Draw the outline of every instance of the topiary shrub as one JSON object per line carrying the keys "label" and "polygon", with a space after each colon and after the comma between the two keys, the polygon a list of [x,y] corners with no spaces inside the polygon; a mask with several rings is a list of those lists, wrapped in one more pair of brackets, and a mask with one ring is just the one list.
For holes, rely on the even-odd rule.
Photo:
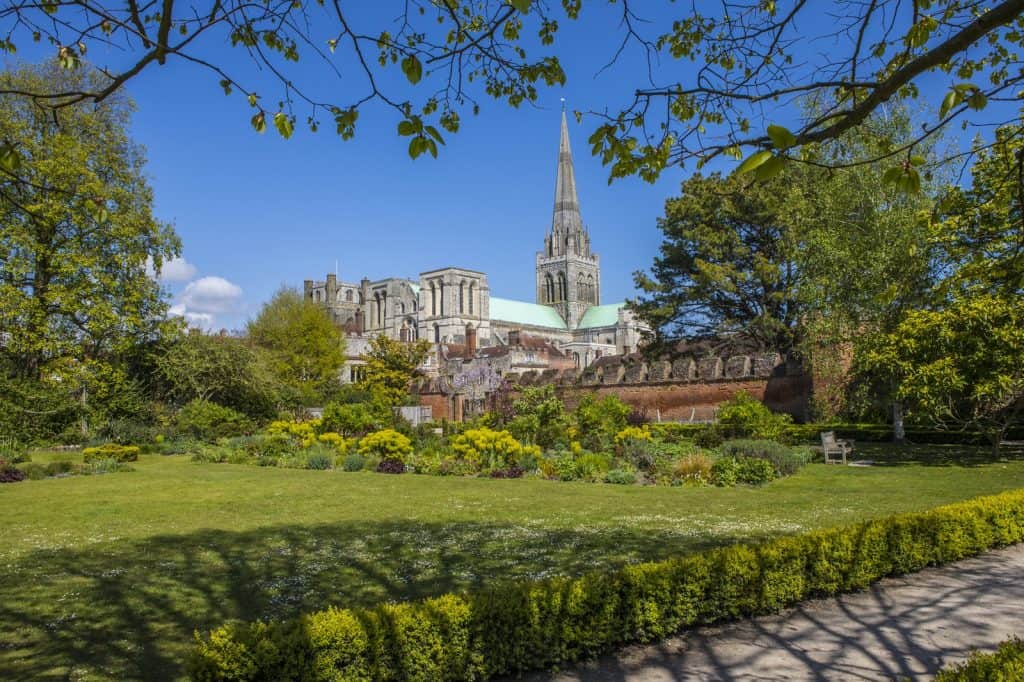
{"label": "topiary shrub", "polygon": [[361,455],[378,457],[385,460],[393,460],[404,465],[406,456],[412,452],[411,440],[407,436],[392,429],[385,429],[364,436],[358,443],[358,450]]}
{"label": "topiary shrub", "polygon": [[342,469],[347,472],[356,472],[360,471],[364,468],[366,461],[365,457],[357,453],[353,453],[346,456],[343,461]]}
{"label": "topiary shrub", "polygon": [[716,415],[719,429],[726,435],[732,438],[749,438],[775,440],[782,438],[787,428],[792,422],[792,417],[787,414],[777,414],[772,412],[761,401],[741,390],[730,400],[719,405]]}
{"label": "topiary shrub", "polygon": [[111,459],[117,462],[126,462],[137,461],[140,450],[138,446],[122,445],[114,443],[108,443],[97,447],[91,447],[83,449],[83,460],[86,464]]}
{"label": "topiary shrub", "polygon": [[605,474],[605,482],[610,484],[625,485],[632,485],[636,483],[637,477],[635,472],[627,469],[612,469]]}
{"label": "topiary shrub", "polygon": [[210,442],[215,441],[219,438],[228,438],[250,433],[256,428],[248,417],[230,408],[219,405],[215,403],[196,399],[188,403],[180,409],[176,417],[177,426],[184,433],[193,437]]}

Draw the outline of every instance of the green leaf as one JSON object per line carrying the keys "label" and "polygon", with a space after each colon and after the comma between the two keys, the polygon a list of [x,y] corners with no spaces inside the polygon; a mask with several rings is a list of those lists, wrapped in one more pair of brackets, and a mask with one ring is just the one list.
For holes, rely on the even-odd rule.
{"label": "green leaf", "polygon": [[425,132],[433,138],[440,144],[444,144],[444,141],[438,130],[432,126],[429,125],[424,128]]}
{"label": "green leaf", "polygon": [[741,175],[754,170],[768,161],[773,156],[772,151],[764,150],[755,153],[747,157],[735,171],[735,175]]}
{"label": "green leaf", "polygon": [[759,180],[766,180],[777,175],[782,170],[785,165],[785,159],[777,156],[773,156],[754,170],[754,176]]}
{"label": "green leaf", "polygon": [[274,116],[274,123],[275,127],[281,136],[285,139],[289,139],[293,132],[293,123],[290,117],[283,112],[277,112]]}
{"label": "green leaf", "polygon": [[885,171],[882,176],[882,180],[884,184],[896,184],[900,179],[904,171],[902,167],[892,167]]}
{"label": "green leaf", "polygon": [[773,124],[767,127],[767,134],[776,148],[780,150],[785,150],[796,144],[796,138],[787,128]]}
{"label": "green leaf", "polygon": [[912,155],[909,160],[910,164],[914,166],[921,166],[925,164],[926,160],[924,156],[920,155]]}
{"label": "green leaf", "polygon": [[950,110],[960,103],[962,97],[959,91],[953,88],[945,97],[940,107],[939,117],[944,119]]}
{"label": "green leaf", "polygon": [[398,134],[401,136],[409,136],[415,134],[415,128],[412,122],[408,120],[404,120],[398,123]]}
{"label": "green leaf", "polygon": [[401,60],[401,67],[403,72],[406,76],[410,83],[415,84],[421,80],[422,76],[422,64],[416,56],[410,54]]}
{"label": "green leaf", "polygon": [[985,108],[987,104],[987,96],[979,90],[976,90],[967,100],[968,106],[973,110],[980,110]]}
{"label": "green leaf", "polygon": [[519,12],[524,14],[528,13],[531,5],[531,0],[509,0],[509,4],[519,11]]}
{"label": "green leaf", "polygon": [[11,143],[3,143],[0,147],[0,168],[10,173],[14,173],[21,167],[21,156]]}
{"label": "green leaf", "polygon": [[259,133],[264,133],[266,128],[265,116],[264,112],[260,111],[252,117],[251,122],[254,129]]}

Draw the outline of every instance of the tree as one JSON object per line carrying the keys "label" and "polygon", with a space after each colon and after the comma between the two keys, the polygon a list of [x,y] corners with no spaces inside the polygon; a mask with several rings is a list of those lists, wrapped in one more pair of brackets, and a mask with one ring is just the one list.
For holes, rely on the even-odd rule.
{"label": "tree", "polygon": [[430,342],[426,340],[411,342],[403,342],[390,339],[382,334],[369,340],[369,349],[361,358],[364,362],[362,379],[358,383],[359,387],[369,392],[374,399],[392,407],[400,405],[408,398],[411,381],[420,375],[420,369],[430,352]]}
{"label": "tree", "polygon": [[248,338],[254,345],[268,352],[271,370],[281,384],[291,390],[303,406],[319,402],[339,384],[340,371],[345,361],[345,340],[340,330],[320,306],[303,298],[299,292],[290,288],[282,288],[265,304],[256,318],[247,324]]}
{"label": "tree", "polygon": [[[58,118],[28,99],[0,94],[0,131],[21,150],[18,177],[0,172],[0,352],[12,361],[8,365],[17,376],[32,381],[44,380],[80,401],[83,432],[88,429],[89,395],[98,384],[124,378],[124,372],[113,366],[133,347],[158,337],[175,323],[166,320],[167,305],[158,283],[147,272],[147,263],[160,264],[178,253],[180,243],[170,227],[157,221],[152,214],[152,193],[143,174],[144,155],[126,134],[133,105],[123,96],[113,96],[94,106],[70,106]],[[86,87],[96,76],[84,70],[68,72],[53,66],[25,67],[0,74],[0,90],[53,87]]]}
{"label": "tree", "polygon": [[944,310],[922,310],[911,312],[892,333],[879,337],[874,346],[865,356],[865,361],[877,371],[895,377],[899,397],[909,401],[927,418],[944,428],[977,429],[988,437],[996,454],[1008,429],[1024,417],[1024,366],[1020,363],[1024,353],[1024,313],[1018,300],[985,294],[977,296],[957,298]]}
{"label": "tree", "polygon": [[171,400],[179,406],[194,400],[214,402],[256,418],[266,418],[274,415],[280,399],[277,383],[270,369],[267,354],[260,349],[250,347],[241,339],[219,335],[207,335],[194,330],[190,333],[164,343],[155,354],[153,364],[158,385],[155,392],[160,398]]}
{"label": "tree", "polygon": [[724,177],[718,173],[705,177],[698,174],[683,182],[681,196],[666,201],[665,217],[658,220],[665,237],[650,276],[639,271],[634,278],[644,295],[634,303],[634,309],[656,329],[659,340],[712,335],[737,335],[751,339],[761,347],[786,352],[796,347],[800,312],[798,289],[802,276],[797,260],[798,244],[791,216],[801,208],[792,204],[793,173],[754,185],[734,176]]}
{"label": "tree", "polygon": [[[800,0],[737,0],[725,3],[680,4],[612,0],[587,6],[586,12],[616,12],[621,42],[609,56],[612,63],[629,48],[644,51],[649,69],[623,108],[590,112],[601,122],[589,140],[614,177],[636,174],[653,180],[667,165],[749,154],[745,168],[775,171],[784,159],[802,160],[799,148],[836,139],[862,124],[885,103],[935,94],[936,113],[906,146],[869,160],[889,159],[892,180],[910,188],[919,176],[911,162],[915,145],[954,120],[968,121],[991,101],[1011,99],[1022,78],[1014,49],[1022,44],[1024,0],[833,0],[829,3]],[[9,3],[0,13],[5,38],[0,46],[12,52],[27,40],[46,41],[63,66],[76,69],[97,46],[114,46],[123,61],[103,67],[110,79],[87,88],[47,84],[7,89],[54,108],[81,101],[103,101],[140,74],[176,58],[208,70],[227,94],[239,93],[252,111],[251,126],[262,132],[270,122],[287,138],[301,119],[313,131],[327,120],[344,140],[353,136],[360,111],[369,103],[380,103],[395,113],[398,134],[410,137],[409,154],[435,153],[444,140],[438,127],[452,134],[459,129],[460,112],[477,112],[480,95],[504,100],[514,106],[537,99],[539,85],[562,85],[567,77],[557,56],[559,20],[579,17],[581,0],[562,0],[560,12],[536,0],[452,0],[441,3],[396,2],[369,17],[340,2],[251,5],[237,0],[196,5],[165,0],[158,12],[134,0],[116,6],[95,0],[56,0],[51,3]],[[211,61],[209,46],[225,35],[251,62]],[[800,118],[788,105],[807,95],[832,103],[818,115]],[[273,76],[268,94],[250,72],[252,66]],[[319,64],[316,75],[300,72],[294,62]],[[400,69],[404,78],[390,78],[389,69]],[[5,159],[17,151],[7,146]]]}
{"label": "tree", "polygon": [[992,148],[982,152],[971,169],[972,185],[966,189],[952,185],[940,202],[941,212],[937,219],[937,227],[944,237],[944,244],[957,268],[947,284],[951,290],[981,290],[1011,296],[1024,295],[1024,140],[1024,125],[1016,124],[998,128]]}

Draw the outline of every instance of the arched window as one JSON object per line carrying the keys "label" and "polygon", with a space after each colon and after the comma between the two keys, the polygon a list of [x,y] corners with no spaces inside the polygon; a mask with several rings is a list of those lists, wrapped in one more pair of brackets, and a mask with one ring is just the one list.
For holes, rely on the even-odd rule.
{"label": "arched window", "polygon": [[436,317],[437,311],[437,293],[434,282],[430,282],[431,308],[431,315]]}
{"label": "arched window", "polygon": [[475,287],[475,283],[471,282],[469,286],[469,298],[468,302],[469,308],[469,314],[474,314],[474,307]]}
{"label": "arched window", "polygon": [[576,369],[580,368],[581,359],[579,353],[574,351],[573,355],[575,363]]}
{"label": "arched window", "polygon": [[435,323],[433,326],[434,332],[434,341],[436,344],[440,344],[441,337],[440,336],[440,329],[439,324]]}
{"label": "arched window", "polygon": [[465,312],[465,282],[461,281],[459,285],[458,304],[459,313],[461,314]]}
{"label": "arched window", "polygon": [[374,327],[381,326],[382,322],[381,313],[381,304],[379,291],[374,294],[374,303],[372,309],[372,322]]}
{"label": "arched window", "polygon": [[560,272],[558,274],[558,301],[564,301],[568,299],[567,292],[567,281],[564,273]]}
{"label": "arched window", "polygon": [[545,302],[550,303],[554,301],[554,282],[550,273],[545,275],[544,294],[544,298]]}
{"label": "arched window", "polygon": [[345,295],[345,299],[348,303],[353,301],[353,294],[352,290],[346,290]]}
{"label": "arched window", "polygon": [[598,302],[594,276],[591,274],[587,276],[587,287],[589,295],[587,300],[592,303],[596,304]]}
{"label": "arched window", "polygon": [[443,316],[445,315],[445,285],[443,281],[439,282],[440,306],[440,315]]}
{"label": "arched window", "polygon": [[577,288],[577,295],[579,300],[584,302],[588,301],[587,288],[587,283],[585,277],[581,272],[578,277]]}

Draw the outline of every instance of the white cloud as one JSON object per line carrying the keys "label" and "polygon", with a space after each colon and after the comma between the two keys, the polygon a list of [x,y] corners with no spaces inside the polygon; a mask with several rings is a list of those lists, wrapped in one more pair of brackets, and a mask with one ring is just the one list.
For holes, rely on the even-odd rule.
{"label": "white cloud", "polygon": [[195,276],[197,269],[194,265],[188,262],[184,258],[178,257],[165,262],[160,272],[160,280],[168,282],[182,282],[190,280]]}
{"label": "white cloud", "polygon": [[169,308],[170,315],[183,317],[189,325],[209,330],[217,325],[217,316],[226,314],[231,315],[241,313],[243,292],[240,287],[223,278],[215,276],[206,276],[187,284],[176,303]]}

